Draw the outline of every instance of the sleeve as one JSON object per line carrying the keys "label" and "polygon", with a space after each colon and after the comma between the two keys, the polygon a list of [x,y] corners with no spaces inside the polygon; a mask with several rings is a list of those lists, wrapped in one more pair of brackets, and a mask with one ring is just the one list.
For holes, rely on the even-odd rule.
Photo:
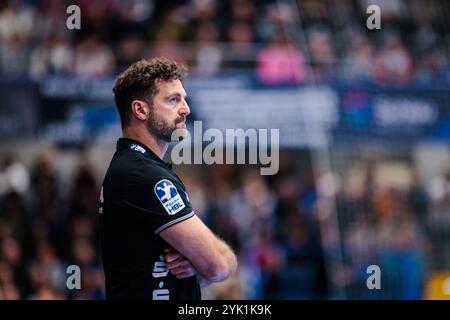
{"label": "sleeve", "polygon": [[131,207],[140,214],[151,227],[154,233],[158,234],[163,230],[179,222],[186,220],[194,215],[187,193],[183,185],[167,172],[162,169],[153,169],[151,173],[146,170],[138,174],[131,175],[125,205]]}

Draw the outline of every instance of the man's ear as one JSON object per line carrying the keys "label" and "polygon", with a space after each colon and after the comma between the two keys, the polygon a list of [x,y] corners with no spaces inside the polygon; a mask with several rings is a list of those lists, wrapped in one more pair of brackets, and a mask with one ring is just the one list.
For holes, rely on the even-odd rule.
{"label": "man's ear", "polygon": [[141,120],[146,120],[148,119],[149,111],[149,105],[145,102],[141,100],[133,100],[131,104],[131,109],[133,116]]}

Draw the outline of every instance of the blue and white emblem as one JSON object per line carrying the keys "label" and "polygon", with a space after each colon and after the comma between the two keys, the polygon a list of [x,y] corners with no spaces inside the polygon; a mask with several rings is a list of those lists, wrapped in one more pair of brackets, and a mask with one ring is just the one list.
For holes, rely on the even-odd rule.
{"label": "blue and white emblem", "polygon": [[183,209],[185,205],[175,186],[174,186],[172,182],[164,178],[155,184],[154,191],[157,197],[169,215],[173,215],[177,213]]}

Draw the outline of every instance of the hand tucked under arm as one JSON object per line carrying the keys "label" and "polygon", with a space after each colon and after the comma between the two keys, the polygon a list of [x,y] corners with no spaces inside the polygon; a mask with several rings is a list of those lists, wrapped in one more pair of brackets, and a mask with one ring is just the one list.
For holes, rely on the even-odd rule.
{"label": "hand tucked under arm", "polygon": [[183,255],[191,264],[198,273],[211,282],[218,282],[223,281],[229,277],[237,268],[237,260],[235,255],[229,246],[209,229],[196,215],[192,217],[163,230],[160,235],[167,243],[167,245],[172,247]]}
{"label": "hand tucked under arm", "polygon": [[179,279],[191,277],[197,274],[197,272],[191,263],[186,258],[173,248],[168,248],[164,249],[164,253],[165,252],[164,256],[167,267],[174,276]]}
{"label": "hand tucked under arm", "polygon": [[165,255],[164,255],[167,267],[168,267],[172,274],[174,274],[178,279],[187,278],[197,274],[197,279],[199,284],[202,289],[209,286],[213,283],[205,278],[199,274],[188,260],[173,248],[164,248]]}

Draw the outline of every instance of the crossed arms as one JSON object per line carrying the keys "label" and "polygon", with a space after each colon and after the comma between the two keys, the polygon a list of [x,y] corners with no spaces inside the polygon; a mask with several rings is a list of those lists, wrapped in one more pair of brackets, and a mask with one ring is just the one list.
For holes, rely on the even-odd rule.
{"label": "crossed arms", "polygon": [[220,239],[195,215],[194,216],[165,229],[159,235],[173,248],[167,248],[165,252],[165,258],[167,266],[173,275],[179,278],[185,278],[197,274],[202,287],[206,286],[213,282],[219,282],[228,278],[237,268],[237,260],[235,255],[228,245]]}

